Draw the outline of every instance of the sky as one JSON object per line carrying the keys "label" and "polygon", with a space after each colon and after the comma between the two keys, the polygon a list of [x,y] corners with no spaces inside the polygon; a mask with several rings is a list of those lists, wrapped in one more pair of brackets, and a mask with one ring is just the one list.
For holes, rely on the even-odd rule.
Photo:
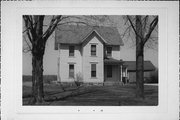
{"label": "sky", "polygon": [[[56,75],[57,73],[57,63],[58,51],[56,50],[54,50],[54,43],[55,41],[54,32],[49,38],[46,44],[46,48],[44,56],[43,64],[44,70],[44,75]],[[133,35],[130,37],[122,37],[123,43],[124,41],[124,46],[121,46],[120,55],[121,59],[125,61],[135,61],[135,48],[133,40],[134,40]],[[103,25],[105,26],[111,25],[116,26],[120,34],[123,34],[126,29],[125,24],[125,19],[121,16],[111,16],[108,18],[108,22],[104,22]],[[157,45],[153,45],[153,47],[149,48],[150,47],[145,47],[144,52],[144,60],[150,60],[153,64],[154,66],[158,68],[158,53],[157,46],[159,45],[155,44]],[[31,75],[32,73],[32,56],[30,52],[26,53],[22,53],[23,55],[23,75]],[[46,24],[49,22],[50,16],[46,18],[44,22]],[[153,33],[154,35],[152,36],[157,36],[157,33]],[[101,23],[103,20],[102,18]]]}

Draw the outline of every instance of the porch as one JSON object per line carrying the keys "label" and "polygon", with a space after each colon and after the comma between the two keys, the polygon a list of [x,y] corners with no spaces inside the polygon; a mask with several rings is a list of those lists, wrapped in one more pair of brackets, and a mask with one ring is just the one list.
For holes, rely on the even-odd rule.
{"label": "porch", "polygon": [[121,60],[119,60],[112,58],[108,58],[104,59],[104,83],[112,83],[119,84],[117,83],[124,84],[128,82],[127,79],[128,74],[127,71],[127,67],[122,64],[125,63]]}

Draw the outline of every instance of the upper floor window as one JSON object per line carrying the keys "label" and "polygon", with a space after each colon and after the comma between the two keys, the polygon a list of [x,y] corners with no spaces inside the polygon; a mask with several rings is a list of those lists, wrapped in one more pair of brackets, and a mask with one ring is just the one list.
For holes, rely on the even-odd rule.
{"label": "upper floor window", "polygon": [[91,56],[96,56],[96,45],[91,45]]}
{"label": "upper floor window", "polygon": [[91,64],[91,77],[96,77],[96,64]]}
{"label": "upper floor window", "polygon": [[107,56],[111,57],[112,55],[112,47],[107,47]]}
{"label": "upper floor window", "polygon": [[74,78],[74,64],[69,64],[69,78]]}
{"label": "upper floor window", "polygon": [[74,46],[69,46],[69,56],[74,56]]}

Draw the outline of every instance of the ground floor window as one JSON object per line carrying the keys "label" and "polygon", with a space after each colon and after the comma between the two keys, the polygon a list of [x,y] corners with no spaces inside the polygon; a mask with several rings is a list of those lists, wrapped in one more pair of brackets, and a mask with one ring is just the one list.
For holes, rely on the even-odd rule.
{"label": "ground floor window", "polygon": [[69,78],[74,78],[74,64],[69,64]]}
{"label": "ground floor window", "polygon": [[112,65],[107,65],[107,75],[108,79],[110,77],[112,77]]}
{"label": "ground floor window", "polygon": [[96,64],[91,64],[91,77],[96,77]]}

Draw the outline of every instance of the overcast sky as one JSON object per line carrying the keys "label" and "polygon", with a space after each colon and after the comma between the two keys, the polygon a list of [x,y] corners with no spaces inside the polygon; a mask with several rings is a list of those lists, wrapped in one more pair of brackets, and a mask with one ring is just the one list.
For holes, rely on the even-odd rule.
{"label": "overcast sky", "polygon": [[[54,42],[55,42],[54,38],[54,34],[52,34],[48,40],[46,46],[46,48],[44,58],[44,75],[56,75],[57,73],[57,59],[58,51],[55,51],[54,48]],[[134,41],[134,36],[128,37],[127,36],[122,38],[124,43],[124,46],[121,46],[120,57],[125,61],[135,61],[135,50]],[[126,29],[125,23],[125,19],[121,16],[111,16],[107,17],[109,18],[108,22],[104,22],[103,25],[109,26],[109,25],[117,27],[120,34],[122,35]],[[144,59],[146,60],[150,60],[157,68],[158,66],[158,52],[157,48],[158,44],[154,45],[150,48],[146,47],[144,51]],[[23,53],[23,75],[31,75],[32,69],[32,65],[31,61],[32,57],[30,52],[28,53]],[[43,23],[47,24],[49,21],[50,17],[46,17],[45,22]],[[153,32],[153,37],[157,37],[157,32]],[[100,22],[105,21],[103,17]]]}

